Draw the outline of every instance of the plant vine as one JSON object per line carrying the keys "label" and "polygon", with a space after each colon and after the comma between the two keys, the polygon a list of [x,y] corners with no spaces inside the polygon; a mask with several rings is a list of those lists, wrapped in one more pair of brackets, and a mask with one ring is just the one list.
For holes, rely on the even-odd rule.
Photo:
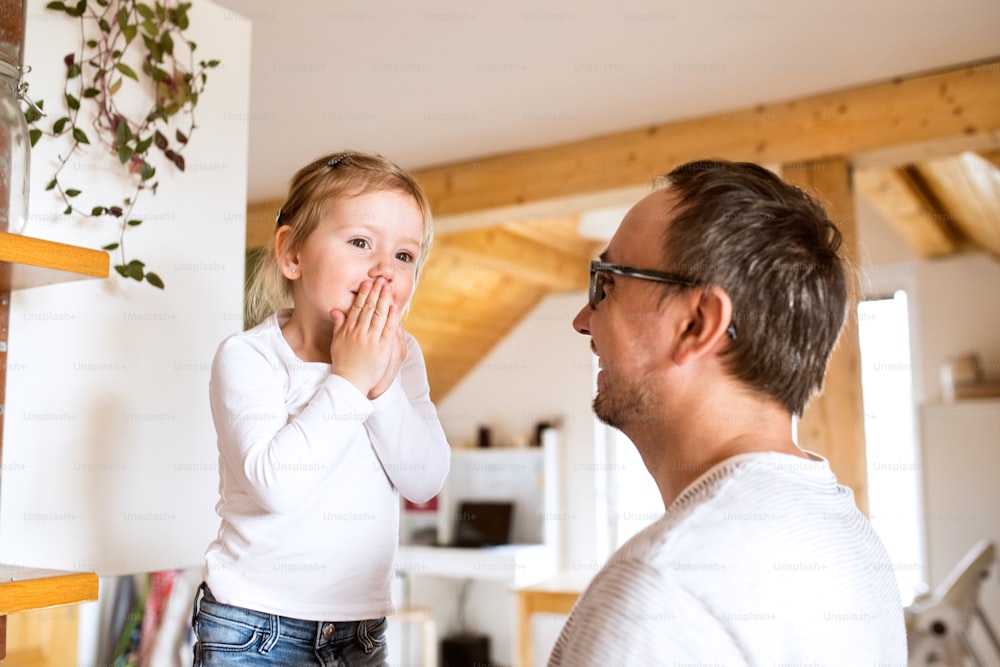
{"label": "plant vine", "polygon": [[[61,12],[79,21],[80,49],[64,56],[65,78],[62,100],[64,105],[47,130],[39,126],[43,116],[44,100],[25,109],[32,148],[43,137],[69,141],[69,150],[60,156],[54,174],[45,189],[55,191],[65,205],[64,214],[93,219],[112,217],[120,226],[117,240],[102,247],[107,251],[118,251],[121,261],[113,266],[120,275],[163,289],[163,280],[139,259],[129,259],[125,251],[125,231],[143,223],[132,211],[141,192],[148,191],[155,195],[158,187],[156,162],[164,162],[183,173],[186,164],[182,153],[196,127],[194,110],[207,82],[207,71],[219,65],[219,60],[194,60],[195,43],[186,37],[191,3],[164,0],[149,3],[136,0],[79,0],[70,3],[57,0],[49,3],[46,9]],[[121,202],[82,204],[83,187],[69,182],[64,170],[74,156],[95,144],[118,159],[129,187]],[[134,115],[127,112],[117,102],[127,95],[122,88],[140,87],[143,98],[152,100],[144,114]],[[173,123],[177,118],[185,119],[187,123]]]}

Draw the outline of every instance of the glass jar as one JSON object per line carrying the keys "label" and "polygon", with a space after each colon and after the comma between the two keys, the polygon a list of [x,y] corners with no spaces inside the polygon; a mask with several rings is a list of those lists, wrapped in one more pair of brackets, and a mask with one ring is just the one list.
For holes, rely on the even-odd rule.
{"label": "glass jar", "polygon": [[0,57],[0,231],[21,233],[27,221],[29,188],[30,145],[28,127],[19,101],[20,67]]}

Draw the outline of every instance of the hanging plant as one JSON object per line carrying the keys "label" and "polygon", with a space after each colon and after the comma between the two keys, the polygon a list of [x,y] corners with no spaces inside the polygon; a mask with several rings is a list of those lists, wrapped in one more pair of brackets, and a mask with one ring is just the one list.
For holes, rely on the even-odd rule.
{"label": "hanging plant", "polygon": [[[195,43],[186,38],[191,3],[165,1],[148,3],[131,0],[79,0],[75,2],[50,1],[46,9],[64,13],[79,21],[80,41],[79,49],[64,56],[65,74],[62,109],[45,117],[53,117],[48,130],[40,127],[45,102],[41,101],[25,110],[32,147],[44,136],[69,143],[45,189],[54,191],[65,204],[64,214],[93,218],[113,217],[119,225],[118,239],[102,248],[119,253],[120,263],[113,266],[121,276],[164,288],[163,280],[140,260],[125,255],[125,232],[143,222],[131,213],[141,192],[157,193],[157,165],[184,171],[186,163],[182,154],[196,126],[194,110],[207,82],[207,71],[219,65],[219,60],[194,60]],[[84,203],[83,184],[71,182],[64,170],[74,156],[90,147],[109,152],[116,158],[129,185],[121,201]],[[143,113],[133,114],[119,106],[119,100],[150,100]]]}

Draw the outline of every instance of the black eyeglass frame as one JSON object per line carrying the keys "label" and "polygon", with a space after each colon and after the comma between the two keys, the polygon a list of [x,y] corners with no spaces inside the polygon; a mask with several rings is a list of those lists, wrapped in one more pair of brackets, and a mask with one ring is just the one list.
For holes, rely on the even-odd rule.
{"label": "black eyeglass frame", "polygon": [[[677,274],[594,260],[590,264],[590,275],[588,299],[588,303],[591,310],[595,310],[597,306],[605,297],[601,275],[605,273],[609,273],[644,280],[679,285],[687,287],[695,287],[700,284],[696,281]],[[736,341],[736,333],[734,323],[730,322],[726,332],[732,340]]]}

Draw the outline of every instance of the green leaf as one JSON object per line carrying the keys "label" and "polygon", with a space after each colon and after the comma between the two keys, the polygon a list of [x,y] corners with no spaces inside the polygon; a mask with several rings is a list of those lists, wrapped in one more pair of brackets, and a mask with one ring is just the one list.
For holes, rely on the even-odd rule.
{"label": "green leaf", "polygon": [[98,22],[99,27],[102,32],[106,33],[110,33],[111,27],[107,20],[102,17]]}
{"label": "green leaf", "polygon": [[137,26],[130,24],[122,28],[122,32],[126,40],[126,44],[132,43],[138,32]]}
{"label": "green leaf", "polygon": [[119,247],[119,243],[115,242],[101,247],[102,250],[111,251],[115,250]]}
{"label": "green leaf", "polygon": [[96,206],[92,208],[91,212],[91,216],[99,216],[103,214],[105,210],[103,206]]}
{"label": "green leaf", "polygon": [[90,48],[96,48],[98,44],[97,40],[92,39],[88,39],[86,42],[87,47]]}
{"label": "green leaf", "polygon": [[169,32],[164,32],[160,40],[160,44],[161,48],[164,53],[173,54],[174,47],[174,43],[171,37]]}
{"label": "green leaf", "polygon": [[147,162],[143,161],[140,171],[141,179],[144,181],[148,180],[155,175],[155,168]]}
{"label": "green leaf", "polygon": [[93,87],[89,87],[84,90],[83,95],[84,98],[91,98],[96,97],[100,93],[99,89]]}
{"label": "green leaf", "polygon": [[158,275],[152,272],[147,272],[145,276],[147,282],[156,287],[160,289],[164,289],[164,284]]}
{"label": "green leaf", "polygon": [[74,64],[67,66],[67,79],[72,79],[80,75],[82,70],[79,65],[74,63]]}
{"label": "green leaf", "polygon": [[23,109],[24,116],[26,121],[29,125],[36,122],[42,118],[40,111],[31,106],[28,106]]}
{"label": "green leaf", "polygon": [[69,121],[69,117],[61,117],[54,122],[52,128],[53,133],[57,135],[62,133],[65,129],[66,125]]}
{"label": "green leaf", "polygon": [[114,269],[123,277],[128,277],[127,271],[127,267],[124,265],[114,265]]}
{"label": "green leaf", "polygon": [[215,59],[209,61],[208,62],[206,66],[210,68],[214,68],[220,65],[222,61]]}
{"label": "green leaf", "polygon": [[129,14],[127,8],[121,8],[118,12],[116,16],[116,20],[119,28],[124,29],[129,23]]}
{"label": "green leaf", "polygon": [[86,8],[86,0],[79,0],[74,8],[67,5],[64,6],[64,10],[67,14],[71,16],[76,17],[82,16]]}
{"label": "green leaf", "polygon": [[186,30],[189,26],[189,20],[187,14],[187,10],[191,7],[191,3],[180,3],[172,13],[171,20],[181,31]]}
{"label": "green leaf", "polygon": [[138,260],[132,260],[125,267],[126,274],[125,275],[138,281],[142,281],[144,277],[144,263]]}
{"label": "green leaf", "polygon": [[47,191],[54,189],[57,185],[57,181],[54,177],[47,185],[45,189]]}
{"label": "green leaf", "polygon": [[141,3],[137,3],[136,8],[137,13],[144,19],[153,19],[155,15],[152,9],[148,5]]}
{"label": "green leaf", "polygon": [[137,142],[135,148],[135,152],[139,154],[145,154],[149,149],[152,144],[153,140],[152,136]]}
{"label": "green leaf", "polygon": [[134,154],[132,147],[125,143],[119,144],[118,153],[118,157],[121,164],[125,164],[131,159]]}
{"label": "green leaf", "polygon": [[81,144],[85,144],[89,145],[90,142],[87,136],[82,129],[74,126],[72,133],[74,138],[77,142]]}
{"label": "green leaf", "polygon": [[109,87],[109,94],[113,96],[116,94],[121,87],[123,83],[123,79],[119,78],[112,83]]}
{"label": "green leaf", "polygon": [[132,219],[134,220],[128,220],[126,224],[129,226],[138,226],[142,224],[142,220],[136,219]]}
{"label": "green leaf", "polygon": [[[142,37],[144,44],[152,59],[157,62],[162,62],[163,60],[161,48],[159,43],[150,37],[144,34]],[[144,62],[144,69],[146,69],[146,65]]]}
{"label": "green leaf", "polygon": [[72,110],[79,110],[80,107],[79,100],[68,92],[65,96],[68,108]]}
{"label": "green leaf", "polygon": [[68,189],[65,191],[65,195],[70,198],[72,198],[80,195],[82,191],[78,189]]}
{"label": "green leaf", "polygon": [[169,74],[165,71],[159,68],[152,68],[152,77],[155,81],[160,82],[165,82],[169,80]]}
{"label": "green leaf", "polygon": [[46,9],[52,10],[56,10],[65,11],[67,6],[62,2],[57,1],[53,1],[46,4]]}
{"label": "green leaf", "polygon": [[155,36],[158,32],[158,26],[154,21],[150,20],[146,20],[141,23],[142,29],[150,35]]}
{"label": "green leaf", "polygon": [[133,138],[133,134],[127,120],[121,117],[119,117],[117,125],[117,138],[119,144],[124,144],[128,142]]}
{"label": "green leaf", "polygon": [[42,131],[37,129],[29,129],[29,138],[31,147],[34,148],[37,142],[42,136]]}
{"label": "green leaf", "polygon": [[73,209],[71,205],[67,205],[66,209],[63,212],[64,215],[71,215],[73,211]]}
{"label": "green leaf", "polygon": [[125,76],[137,81],[139,80],[136,74],[132,69],[132,68],[125,64],[120,62],[116,63],[116,69]]}

